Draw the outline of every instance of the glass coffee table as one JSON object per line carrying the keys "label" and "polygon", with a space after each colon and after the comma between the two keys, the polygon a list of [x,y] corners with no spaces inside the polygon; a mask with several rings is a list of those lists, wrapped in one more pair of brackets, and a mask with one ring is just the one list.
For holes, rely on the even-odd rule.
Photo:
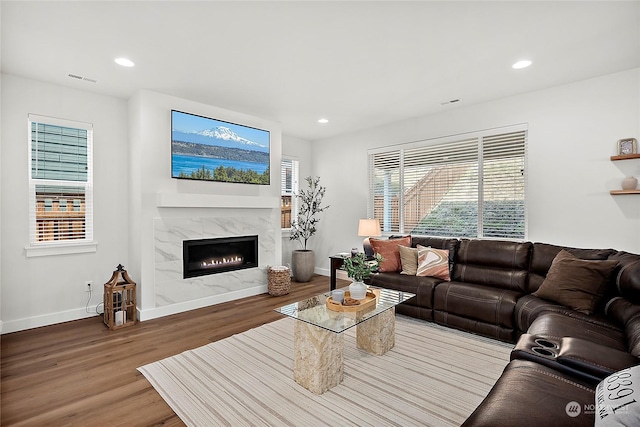
{"label": "glass coffee table", "polygon": [[377,296],[374,304],[360,311],[334,311],[326,307],[326,299],[331,296],[330,291],[311,298],[275,309],[275,311],[297,320],[294,324],[294,381],[316,394],[321,394],[343,382],[343,369],[344,331],[356,326],[356,346],[375,355],[383,355],[395,345],[395,306],[415,296],[416,294],[387,289],[368,287]]}

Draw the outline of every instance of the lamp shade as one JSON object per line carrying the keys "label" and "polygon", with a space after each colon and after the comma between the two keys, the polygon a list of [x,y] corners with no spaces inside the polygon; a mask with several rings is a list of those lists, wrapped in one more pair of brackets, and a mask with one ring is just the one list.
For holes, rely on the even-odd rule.
{"label": "lamp shade", "polygon": [[380,236],[381,234],[380,225],[378,219],[360,219],[359,222],[358,232],[358,236],[364,237],[375,236]]}

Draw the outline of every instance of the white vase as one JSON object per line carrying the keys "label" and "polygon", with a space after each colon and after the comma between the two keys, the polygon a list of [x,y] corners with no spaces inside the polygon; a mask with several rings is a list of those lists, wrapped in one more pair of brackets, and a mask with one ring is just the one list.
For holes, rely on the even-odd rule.
{"label": "white vase", "polygon": [[351,298],[358,300],[362,300],[366,297],[367,287],[363,282],[357,282],[353,281],[349,286],[349,291]]}
{"label": "white vase", "polygon": [[622,189],[625,190],[635,190],[637,187],[638,183],[638,179],[632,176],[623,179],[622,184]]}

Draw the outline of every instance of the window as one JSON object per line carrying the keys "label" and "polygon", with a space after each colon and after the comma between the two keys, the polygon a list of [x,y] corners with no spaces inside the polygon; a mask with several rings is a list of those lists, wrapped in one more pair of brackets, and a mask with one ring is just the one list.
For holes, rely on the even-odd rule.
{"label": "window", "polygon": [[380,220],[384,233],[406,233],[448,237],[485,237],[516,239],[526,239],[526,177],[525,168],[527,128],[520,126],[505,129],[407,144],[370,151],[370,198],[369,215]]}
{"label": "window", "polygon": [[281,168],[281,228],[287,229],[291,228],[291,220],[297,216],[297,201],[294,196],[298,191],[299,187],[298,180],[298,161],[290,159],[282,159]]}
{"label": "window", "polygon": [[29,115],[29,133],[30,173],[29,177],[30,205],[30,242],[32,246],[66,243],[76,243],[93,242],[92,221],[92,125],[47,117]]}

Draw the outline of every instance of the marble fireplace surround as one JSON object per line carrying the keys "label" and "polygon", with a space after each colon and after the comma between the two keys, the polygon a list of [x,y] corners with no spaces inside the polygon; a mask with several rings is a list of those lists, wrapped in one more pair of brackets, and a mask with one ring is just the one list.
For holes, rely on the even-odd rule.
{"label": "marble fireplace surround", "polygon": [[[158,217],[153,219],[154,247],[154,268],[155,308],[165,311],[177,312],[262,293],[267,291],[267,266],[276,264],[277,248],[276,243],[280,238],[280,229],[273,226],[280,223],[273,216],[279,213],[279,198],[258,198],[247,204],[235,198],[226,205],[221,206],[219,196],[214,204],[202,206],[202,198],[197,209],[190,209],[191,203],[175,203],[159,198],[158,207],[182,208],[170,210],[170,215]],[[183,279],[183,241],[212,238],[246,236],[247,235],[258,235],[258,267]],[[164,209],[158,209],[162,215]]]}

